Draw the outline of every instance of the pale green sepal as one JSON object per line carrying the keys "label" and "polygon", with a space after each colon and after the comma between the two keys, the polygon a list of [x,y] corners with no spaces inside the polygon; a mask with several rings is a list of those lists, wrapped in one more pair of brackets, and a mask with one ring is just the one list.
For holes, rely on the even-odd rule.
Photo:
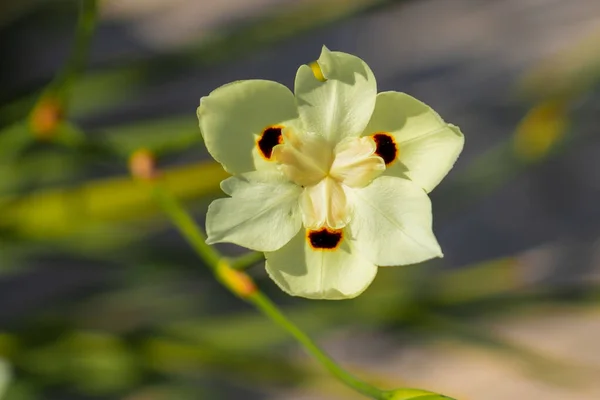
{"label": "pale green sepal", "polygon": [[274,251],[285,245],[301,228],[302,220],[298,203],[298,198],[302,189],[297,186],[286,181],[282,175],[273,171],[256,171],[229,178],[222,182],[221,186],[226,193],[233,197],[215,200],[209,207],[206,220],[207,243],[229,242],[258,251]]}
{"label": "pale green sepal", "polygon": [[436,257],[443,257],[441,249],[432,231],[432,218],[431,203],[429,198],[422,188],[409,180],[401,178],[387,176],[383,176],[376,179],[369,185],[361,189],[347,189],[347,195],[352,201],[354,212],[349,228],[357,250],[374,264],[381,266],[404,265],[418,263]]}
{"label": "pale green sepal", "polygon": [[264,80],[245,80],[235,82],[222,86],[201,99],[197,113],[200,128],[206,147],[213,158],[222,164],[226,171],[232,174],[239,174],[263,168],[266,162],[256,163],[256,140],[265,128],[298,118],[294,96],[288,88],[276,82]]}
{"label": "pale green sepal", "polygon": [[345,240],[341,244],[337,250],[314,250],[309,246],[305,232],[301,230],[294,238],[278,251],[265,253],[266,259],[266,269],[269,275],[283,291],[293,296],[298,296],[313,299],[321,299],[336,300],[353,298],[362,293],[372,283],[377,271],[377,267],[366,259],[353,248],[351,243]]}
{"label": "pale green sepal", "polygon": [[428,192],[434,189],[445,176],[453,166],[463,148],[464,142],[464,137],[459,128],[453,125],[445,123],[441,117],[430,107],[405,93],[391,92],[378,93],[375,109],[368,125],[364,131],[364,135],[370,135],[380,132],[388,132],[393,136],[398,146],[399,155],[397,160],[389,166],[384,175],[408,177]]}
{"label": "pale green sepal", "polygon": [[301,119],[307,131],[322,135],[332,143],[337,143],[345,137],[355,137],[361,134],[368,122],[375,106],[376,92],[376,83],[374,75],[366,63],[356,56],[340,52],[331,52],[324,46],[321,55],[317,61],[325,81],[318,79],[310,66],[304,65],[299,68],[295,81],[295,94]]}

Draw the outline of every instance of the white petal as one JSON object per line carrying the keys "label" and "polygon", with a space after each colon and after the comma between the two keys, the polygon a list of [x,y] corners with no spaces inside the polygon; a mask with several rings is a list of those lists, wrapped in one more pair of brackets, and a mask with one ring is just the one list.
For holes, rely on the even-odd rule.
{"label": "white petal", "polygon": [[302,220],[297,199],[303,189],[286,181],[280,174],[270,171],[255,171],[236,177],[229,178],[222,182],[221,187],[231,198],[215,200],[209,207],[206,222],[206,227],[208,236],[207,243],[229,242],[258,251],[272,251],[280,248],[288,242],[298,231],[301,227]]}
{"label": "white petal", "polygon": [[366,63],[356,56],[340,52],[332,52],[324,47],[317,62],[326,81],[322,81],[318,79],[308,65],[301,66],[297,73],[295,83],[295,94],[297,101],[299,114],[307,131],[321,135],[332,143],[336,143],[345,137],[359,136],[363,131],[369,120],[375,106],[376,90],[376,83],[374,75]]}
{"label": "white petal", "polygon": [[356,243],[357,250],[375,264],[382,266],[402,265],[418,263],[436,257],[443,257],[442,252],[432,231],[432,222],[431,203],[426,193],[418,186],[409,180],[395,177],[382,176],[376,179],[369,185],[361,189],[347,189],[347,195],[353,206],[354,211],[349,226],[352,238]]}
{"label": "white petal", "polygon": [[255,160],[264,167],[267,162],[256,157],[256,138],[262,133],[265,128],[275,125],[285,125],[286,121],[293,120],[298,117],[295,99],[290,90],[279,83],[263,80],[246,80],[231,83],[218,88],[207,96],[202,98],[197,113],[199,120],[200,129],[209,153],[229,172],[233,174],[240,174],[258,169]]}
{"label": "white petal", "polygon": [[350,217],[350,210],[347,202],[345,193],[341,185],[332,178],[327,177],[316,185],[305,188],[300,198],[300,202],[303,218],[304,227],[311,229],[318,229],[325,226],[334,229],[340,229],[346,225]]}
{"label": "white petal", "polygon": [[375,178],[381,174],[386,169],[385,164],[382,158],[374,154],[376,148],[375,143],[371,137],[363,137],[361,138],[351,138],[343,141],[338,144],[335,149],[335,159],[332,165],[330,175],[344,184],[351,187],[363,187],[369,184]]}
{"label": "white petal", "polygon": [[408,177],[430,193],[451,169],[463,148],[464,138],[458,127],[445,123],[437,113],[427,105],[404,93],[392,92],[378,93],[375,109],[370,122],[363,135],[369,135],[379,132],[389,132],[394,138],[398,145],[399,154],[398,160],[390,165],[384,175]]}
{"label": "white petal", "polygon": [[376,275],[377,267],[363,257],[352,248],[350,243],[344,239],[337,250],[314,250],[308,243],[305,232],[303,230],[279,251],[266,253],[266,268],[269,275],[281,289],[291,295],[315,299],[344,299],[356,297],[368,287]]}

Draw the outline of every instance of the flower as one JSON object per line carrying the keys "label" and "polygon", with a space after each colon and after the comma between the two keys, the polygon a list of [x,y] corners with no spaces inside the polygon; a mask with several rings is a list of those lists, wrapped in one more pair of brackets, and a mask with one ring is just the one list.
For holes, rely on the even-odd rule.
{"label": "flower", "polygon": [[375,77],[365,62],[353,55],[324,49],[316,63],[300,66],[295,79],[295,94],[279,83],[263,80],[237,81],[221,87],[201,99],[197,114],[201,131],[208,151],[232,176],[221,183],[222,190],[231,197],[214,201],[209,207],[206,221],[207,243],[230,242],[265,253],[267,272],[280,288],[291,295],[320,299],[342,299],[355,297],[364,291],[375,277],[378,267],[412,264],[443,255],[432,230],[431,203],[427,195],[450,170],[463,147],[463,135],[457,127],[446,123],[428,106],[404,93],[390,92],[377,93]]}

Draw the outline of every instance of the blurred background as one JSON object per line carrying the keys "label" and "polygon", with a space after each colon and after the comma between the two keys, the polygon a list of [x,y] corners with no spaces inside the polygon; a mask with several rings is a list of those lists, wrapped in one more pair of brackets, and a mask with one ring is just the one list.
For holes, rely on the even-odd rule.
{"label": "blurred background", "polygon": [[[600,399],[600,135],[600,2],[593,0],[205,0],[102,0],[97,30],[90,41],[88,66],[82,71],[85,50],[72,57],[80,1],[24,0],[0,4],[0,390],[9,380],[5,400],[58,399],[251,399],[328,400],[361,398],[333,379],[279,328],[221,287],[140,186],[127,176],[128,154],[142,147],[156,152],[167,186],[190,208],[201,224],[209,201],[222,195],[217,185],[226,175],[211,160],[202,144],[195,113],[200,97],[231,80],[256,78],[275,80],[291,87],[298,66],[317,59],[322,45],[361,56],[373,69],[380,90],[403,91],[423,100],[465,133],[466,147],[454,170],[433,193],[434,227],[446,258],[415,266],[381,269],[373,285],[356,300],[327,302],[291,298],[279,291],[266,275],[260,263],[248,270],[263,290],[345,367],[381,387],[422,387],[465,400],[555,400]],[[245,250],[226,246],[220,249],[234,256]]]}

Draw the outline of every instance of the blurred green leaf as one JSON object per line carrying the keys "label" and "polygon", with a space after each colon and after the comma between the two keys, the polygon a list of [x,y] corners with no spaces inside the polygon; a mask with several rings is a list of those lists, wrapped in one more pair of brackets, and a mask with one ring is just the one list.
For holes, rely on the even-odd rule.
{"label": "blurred green leaf", "polygon": [[568,112],[569,100],[562,98],[553,98],[542,101],[531,109],[518,125],[513,138],[514,151],[517,157],[526,162],[539,162],[545,160],[560,143],[564,138],[568,131],[569,125],[569,117]]}
{"label": "blurred green leaf", "polygon": [[[35,238],[51,238],[67,235],[72,235],[82,231],[102,229],[105,223],[120,223],[160,215],[148,191],[143,185],[128,178],[111,178],[89,182],[74,188],[42,190],[19,198],[0,198],[0,210],[4,217],[0,222],[0,226],[26,237]],[[176,196],[184,200],[193,200],[213,195],[219,192],[219,182],[228,176],[218,163],[200,163],[166,170],[162,174],[161,179],[165,186]]]}
{"label": "blurred green leaf", "polygon": [[44,399],[40,396],[39,389],[36,382],[29,380],[24,380],[20,379],[12,382],[2,400],[35,400],[39,399],[43,400]]}
{"label": "blurred green leaf", "polygon": [[454,400],[452,398],[438,394],[427,391],[415,389],[400,389],[387,393],[389,400]]}
{"label": "blurred green leaf", "polygon": [[32,143],[33,139],[26,122],[17,122],[5,128],[0,131],[0,165],[5,165],[12,161],[21,154],[21,153],[26,147]]}
{"label": "blurred green leaf", "polygon": [[0,358],[0,400],[4,395],[6,393],[8,388],[11,381],[11,375],[12,375],[10,366],[8,362],[2,358]]}
{"label": "blurred green leaf", "polygon": [[172,117],[138,122],[109,128],[103,135],[103,139],[107,144],[112,149],[124,157],[128,157],[132,153],[141,148],[145,148],[150,150],[159,157],[164,154],[184,151],[202,143],[202,138],[198,126],[198,118],[194,115],[186,115],[184,116]]}
{"label": "blurred green leaf", "polygon": [[72,384],[84,393],[95,394],[107,394],[120,392],[127,388],[134,387],[140,379],[139,365],[134,354],[119,338],[105,333],[89,332],[78,332],[64,339],[60,346],[64,352],[63,358],[67,358],[68,364],[66,374],[72,380]]}
{"label": "blurred green leaf", "polygon": [[[114,63],[115,67],[83,76],[73,87],[72,97],[76,99],[71,106],[72,115],[79,117],[100,112],[101,110],[114,107],[140,95],[149,84],[158,80],[164,80],[169,76],[177,76],[187,71],[196,70],[200,67],[215,65],[254,52],[261,48],[336,22],[392,3],[407,0],[324,0],[292,3],[286,7],[275,8],[273,12],[237,29],[220,33],[216,32],[200,42],[166,53],[137,60]],[[14,121],[15,117],[22,118],[28,111],[38,94],[34,94],[17,100],[0,108],[0,121]]]}

